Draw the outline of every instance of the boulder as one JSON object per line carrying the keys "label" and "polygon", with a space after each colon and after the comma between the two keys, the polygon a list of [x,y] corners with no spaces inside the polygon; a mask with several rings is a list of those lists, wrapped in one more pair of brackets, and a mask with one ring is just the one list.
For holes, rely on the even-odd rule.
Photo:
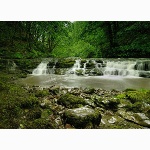
{"label": "boulder", "polygon": [[78,108],[65,110],[63,117],[64,121],[64,124],[69,124],[74,127],[80,129],[86,128],[90,126],[90,128],[94,128],[100,124],[101,120],[101,113],[100,115],[99,111],[89,108],[85,107],[80,107],[82,108]]}
{"label": "boulder", "polygon": [[134,113],[130,111],[127,111],[127,112],[123,110],[119,110],[118,112],[121,117],[129,121],[131,121],[142,126],[147,127],[149,128],[150,126],[150,119],[143,113]]}
{"label": "boulder", "polygon": [[93,94],[95,90],[94,88],[85,88],[83,92],[87,94]]}
{"label": "boulder", "polygon": [[72,94],[66,93],[68,94],[63,95],[58,99],[57,103],[64,106],[68,108],[75,108],[80,107],[87,104],[87,102],[82,98],[76,96]]}

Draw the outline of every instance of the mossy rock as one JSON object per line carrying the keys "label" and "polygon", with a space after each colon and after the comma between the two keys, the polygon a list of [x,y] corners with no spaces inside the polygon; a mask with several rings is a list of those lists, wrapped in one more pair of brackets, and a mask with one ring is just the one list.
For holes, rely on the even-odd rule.
{"label": "mossy rock", "polygon": [[72,94],[66,93],[68,94],[63,95],[58,99],[57,103],[64,106],[68,108],[73,108],[80,107],[87,104],[85,100],[82,98],[76,96]]}
{"label": "mossy rock", "polygon": [[45,109],[42,111],[41,118],[45,118],[45,119],[49,117],[52,113],[53,112],[49,109]]}
{"label": "mossy rock", "polygon": [[35,106],[39,105],[39,102],[37,98],[33,96],[30,96],[26,98],[21,98],[23,99],[19,98],[21,99],[20,103],[20,107],[23,108],[33,108]]}
{"label": "mossy rock", "polygon": [[89,69],[95,68],[95,64],[93,62],[89,61],[89,63],[86,63],[86,68]]}
{"label": "mossy rock", "polygon": [[41,118],[41,114],[42,112],[40,108],[38,107],[34,108],[32,108],[25,111],[26,112],[25,115],[27,120],[32,120],[36,119]]}
{"label": "mossy rock", "polygon": [[50,88],[49,89],[49,93],[53,94],[51,95],[55,95],[59,94],[60,88],[60,86],[54,86]]}
{"label": "mossy rock", "polygon": [[95,89],[93,88],[85,88],[83,92],[87,94],[93,94],[95,91]]}
{"label": "mossy rock", "polygon": [[99,111],[89,108],[85,107],[80,107],[82,108],[69,109],[65,111],[63,116],[64,122],[64,124],[68,124],[67,123],[73,126],[78,129],[82,129],[85,128],[90,125],[92,127],[90,128],[95,128],[97,125],[98,127],[101,121],[101,113],[100,115]]}
{"label": "mossy rock", "polygon": [[42,89],[44,90],[39,90],[35,91],[35,96],[38,97],[44,97],[49,95],[50,94],[48,90],[49,89]]}
{"label": "mossy rock", "polygon": [[110,110],[117,111],[119,102],[119,100],[115,98],[111,98],[107,99],[109,98],[102,99],[104,98],[99,98],[99,99],[94,101],[95,104],[99,107],[106,108],[104,109]]}
{"label": "mossy rock", "polygon": [[101,63],[102,65],[103,61],[101,59],[98,59],[94,60],[98,63]]}
{"label": "mossy rock", "polygon": [[91,76],[102,76],[103,74],[104,73],[100,70],[96,68],[95,68],[91,70],[89,74]]}
{"label": "mossy rock", "polygon": [[56,129],[57,128],[56,125],[49,120],[44,118],[38,118],[40,119],[36,119],[33,121],[27,122],[23,124],[24,128],[29,129]]}
{"label": "mossy rock", "polygon": [[60,75],[65,75],[67,70],[67,68],[55,68],[55,74]]}
{"label": "mossy rock", "polygon": [[58,61],[55,66],[57,68],[69,68],[73,67],[73,66],[75,62],[74,60],[70,59],[62,59]]}
{"label": "mossy rock", "polygon": [[143,101],[149,104],[150,104],[150,91],[148,90],[139,90],[137,91],[128,91],[126,94],[127,99],[128,99],[133,103],[137,102],[138,101]]}
{"label": "mossy rock", "polygon": [[76,75],[80,75],[78,76],[84,75],[84,70],[82,69],[78,69],[75,71]]}
{"label": "mossy rock", "polygon": [[140,125],[146,127],[150,128],[150,119],[143,113],[134,113],[130,111],[126,111],[128,112],[121,110],[118,111],[118,112],[122,118],[123,117],[125,119]]}

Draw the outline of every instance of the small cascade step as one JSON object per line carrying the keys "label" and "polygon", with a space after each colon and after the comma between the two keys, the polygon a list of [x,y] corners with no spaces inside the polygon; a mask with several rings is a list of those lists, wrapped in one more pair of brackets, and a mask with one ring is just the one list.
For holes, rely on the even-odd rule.
{"label": "small cascade step", "polygon": [[47,73],[47,64],[49,63],[45,62],[41,62],[37,67],[37,68],[33,70],[32,74],[35,75],[46,75]]}

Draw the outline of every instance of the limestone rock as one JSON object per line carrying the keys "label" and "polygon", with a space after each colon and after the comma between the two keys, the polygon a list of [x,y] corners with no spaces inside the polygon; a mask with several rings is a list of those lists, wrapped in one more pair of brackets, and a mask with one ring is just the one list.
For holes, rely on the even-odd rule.
{"label": "limestone rock", "polygon": [[133,122],[142,126],[146,127],[150,127],[150,119],[143,113],[135,113],[128,111],[128,112],[121,110],[119,110],[118,113],[119,113],[121,117],[125,119]]}
{"label": "limestone rock", "polygon": [[69,124],[75,127],[76,128],[80,128],[78,129],[85,128],[88,126],[88,128],[90,124],[91,128],[95,128],[94,127],[99,125],[101,121],[101,114],[99,113],[100,112],[93,109],[85,107],[80,107],[82,108],[69,109],[64,112],[63,118],[65,122],[63,123],[68,124]]}

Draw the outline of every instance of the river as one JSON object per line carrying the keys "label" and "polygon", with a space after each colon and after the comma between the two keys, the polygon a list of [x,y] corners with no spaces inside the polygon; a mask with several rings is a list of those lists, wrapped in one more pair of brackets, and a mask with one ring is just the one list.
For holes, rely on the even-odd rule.
{"label": "river", "polygon": [[[80,88],[80,87],[84,88],[88,87],[89,88],[101,88],[106,90],[110,90],[114,89],[119,91],[124,90],[128,88],[137,89],[150,89],[150,60],[141,59],[133,60],[134,59],[129,60],[123,59],[124,60],[116,59],[108,59],[104,61],[98,61],[94,59],[92,60],[87,60],[83,62],[82,61],[81,59],[76,59],[74,65],[70,68],[68,68],[66,72],[62,74],[55,74],[55,70],[56,70],[55,66],[56,64],[50,68],[48,68],[48,65],[49,61],[45,62],[45,61],[40,63],[37,67],[38,68],[33,69],[32,74],[29,74],[26,79],[21,79],[19,82],[29,86],[35,85],[45,87],[49,87],[55,85],[57,85],[63,87],[73,88],[75,87]],[[147,75],[146,77],[144,76]]]}

